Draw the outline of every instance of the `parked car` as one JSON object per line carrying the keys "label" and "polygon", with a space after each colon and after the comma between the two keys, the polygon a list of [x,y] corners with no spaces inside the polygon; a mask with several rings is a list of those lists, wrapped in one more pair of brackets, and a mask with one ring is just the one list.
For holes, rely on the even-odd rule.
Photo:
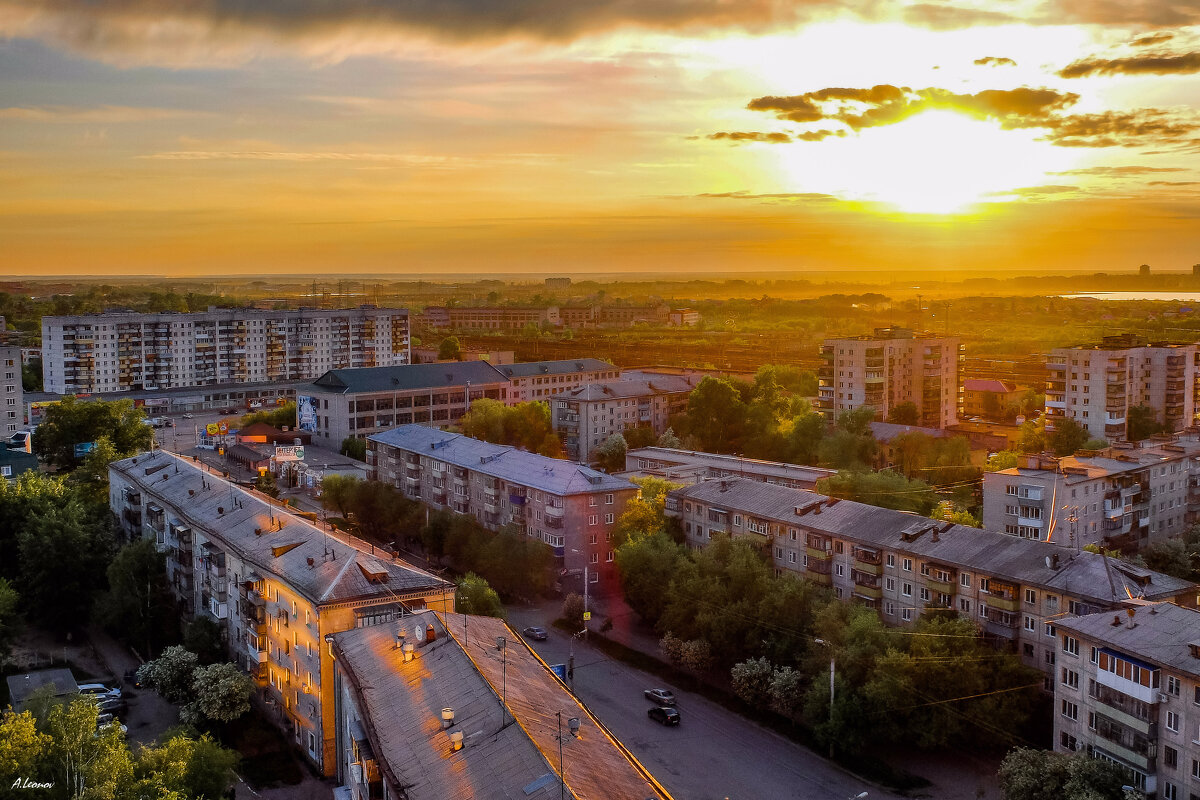
{"label": "parked car", "polygon": [[680,715],[677,709],[669,707],[653,707],[648,710],[648,717],[653,720],[665,726],[676,726],[680,724]]}
{"label": "parked car", "polygon": [[530,626],[523,629],[522,633],[526,638],[544,642],[548,637],[548,633],[544,627],[538,626]]}
{"label": "parked car", "polygon": [[185,413],[182,415],[182,419],[189,420],[194,418],[194,414],[190,413]]}
{"label": "parked car", "polygon": [[674,694],[669,690],[662,688],[653,688],[644,691],[644,696],[655,703],[660,706],[673,706],[677,703]]}
{"label": "parked car", "polygon": [[118,721],[111,718],[111,715],[104,715],[108,717],[108,720],[104,722],[98,722],[97,729],[97,734],[107,732],[108,729],[114,725],[118,727],[123,735],[128,733],[128,727]]}
{"label": "parked car", "polygon": [[128,702],[122,699],[117,698],[115,699],[108,699],[100,701],[98,705],[100,713],[105,714],[112,714],[120,717],[128,712]]}
{"label": "parked car", "polygon": [[90,683],[86,684],[82,684],[78,687],[80,694],[108,698],[120,698],[122,693],[121,689],[111,687],[98,683]]}

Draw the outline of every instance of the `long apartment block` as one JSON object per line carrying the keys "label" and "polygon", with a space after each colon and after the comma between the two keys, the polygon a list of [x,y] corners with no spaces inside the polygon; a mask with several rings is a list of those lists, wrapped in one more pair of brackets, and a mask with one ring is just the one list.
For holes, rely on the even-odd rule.
{"label": "long apartment block", "polygon": [[1195,424],[1197,393],[1200,389],[1200,345],[1151,343],[1131,334],[1105,336],[1100,344],[1053,349],[1047,359],[1046,422],[1050,430],[1059,419],[1071,419],[1085,427],[1093,437],[1115,442],[1126,440],[1129,409],[1140,406],[1150,407],[1167,432],[1179,431]]}
{"label": "long apartment block", "polygon": [[960,383],[962,347],[958,338],[918,334],[903,328],[879,328],[872,336],[826,339],[819,352],[824,362],[819,369],[819,389],[818,408],[827,415],[834,416],[845,410],[869,407],[875,410],[877,420],[884,421],[896,406],[908,402],[916,404],[921,427],[946,428],[957,423],[962,405]]}
{"label": "long apartment block", "polygon": [[443,508],[472,516],[482,525],[495,531],[511,524],[552,549],[558,567],[569,575],[582,575],[586,568],[591,591],[611,592],[617,589],[612,531],[627,502],[639,492],[634,484],[577,464],[418,425],[406,425],[368,437],[368,463],[371,477],[399,488],[409,497],[433,508]]}
{"label": "long apartment block", "polygon": [[626,472],[662,478],[685,486],[716,478],[738,477],[799,489],[815,489],[818,480],[836,475],[836,470],[779,462],[764,461],[732,455],[660,447],[633,448],[626,453]]}
{"label": "long apartment block", "polygon": [[191,461],[159,450],[110,464],[110,506],[126,535],[151,539],[166,556],[167,576],[186,619],[205,617],[219,625],[231,659],[253,676],[257,685],[256,700],[324,775],[336,772],[333,663],[326,636],[353,628],[391,622],[422,608],[453,611],[454,585],[365,544],[332,537],[313,525],[206,471]]}
{"label": "long apartment block", "polygon": [[1200,517],[1200,440],[1197,436],[1165,437],[1057,458],[1046,455],[1024,455],[1017,467],[983,474],[983,526],[1020,537],[1058,542],[1071,547],[1093,544],[1128,552],[1181,534]]}
{"label": "long apartment block", "polygon": [[240,383],[313,379],[329,369],[407,364],[410,360],[409,318],[407,310],[362,306],[352,309],[263,310],[214,307],[205,312],[144,314],[131,312],[42,317],[43,389],[58,394],[103,393]]}
{"label": "long apartment block", "polygon": [[665,511],[681,520],[688,546],[703,548],[715,534],[749,539],[766,547],[777,574],[792,573],[832,588],[837,597],[876,608],[887,625],[909,625],[930,609],[949,609],[977,622],[984,636],[1018,653],[1025,663],[1045,671],[1048,690],[1057,659],[1057,623],[1061,618],[1127,607],[1133,598],[1165,600],[1193,607],[1200,601],[1196,584],[1089,552],[930,519],[907,513],[744,479],[711,480],[670,492]]}
{"label": "long apartment block", "polygon": [[1058,673],[1055,683],[1054,748],[1060,752],[1085,751],[1089,756],[1113,763],[1123,771],[1129,784],[1147,795],[1167,800],[1193,800],[1200,797],[1200,612],[1163,602],[1133,606],[1125,611],[1065,619],[1059,623]]}
{"label": "long apartment block", "polygon": [[660,375],[647,380],[627,379],[586,384],[554,394],[550,400],[553,427],[563,441],[567,458],[585,463],[592,460],[593,452],[611,436],[636,428],[649,428],[657,437],[665,433],[670,417],[686,412],[689,398],[698,381],[692,377]]}

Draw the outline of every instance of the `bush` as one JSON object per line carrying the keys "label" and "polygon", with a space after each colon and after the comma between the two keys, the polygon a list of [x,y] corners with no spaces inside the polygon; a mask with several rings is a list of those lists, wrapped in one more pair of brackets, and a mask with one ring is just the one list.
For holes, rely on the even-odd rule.
{"label": "bush", "polygon": [[562,607],[562,615],[564,620],[571,626],[573,630],[582,630],[584,625],[584,616],[585,610],[583,597],[576,593],[570,593],[565,597]]}

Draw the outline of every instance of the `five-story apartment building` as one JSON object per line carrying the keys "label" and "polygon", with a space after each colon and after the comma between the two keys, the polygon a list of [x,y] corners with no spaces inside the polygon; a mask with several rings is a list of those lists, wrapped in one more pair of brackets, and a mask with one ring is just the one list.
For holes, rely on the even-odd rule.
{"label": "five-story apartment building", "polygon": [[22,379],[22,355],[20,347],[12,346],[8,347],[0,347],[0,395],[3,399],[0,409],[0,421],[3,425],[0,431],[5,439],[17,431],[23,422],[24,412],[24,399]]}

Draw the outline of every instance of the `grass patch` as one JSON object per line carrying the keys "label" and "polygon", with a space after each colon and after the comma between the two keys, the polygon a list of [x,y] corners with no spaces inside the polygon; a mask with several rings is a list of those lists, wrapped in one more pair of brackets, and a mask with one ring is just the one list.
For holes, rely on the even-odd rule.
{"label": "grass patch", "polygon": [[[594,631],[588,633],[589,642],[607,656],[653,675],[683,690],[698,694],[706,699],[759,724],[823,756],[824,748],[817,743],[810,730],[801,724],[767,710],[755,709],[730,692],[689,673],[680,670],[671,664],[654,656],[631,648]],[[834,761],[847,770],[866,779],[899,792],[909,792],[929,786],[930,782],[922,777],[895,768],[872,755],[859,753],[835,755]],[[577,632],[563,619],[553,621],[553,626],[569,634]]]}

